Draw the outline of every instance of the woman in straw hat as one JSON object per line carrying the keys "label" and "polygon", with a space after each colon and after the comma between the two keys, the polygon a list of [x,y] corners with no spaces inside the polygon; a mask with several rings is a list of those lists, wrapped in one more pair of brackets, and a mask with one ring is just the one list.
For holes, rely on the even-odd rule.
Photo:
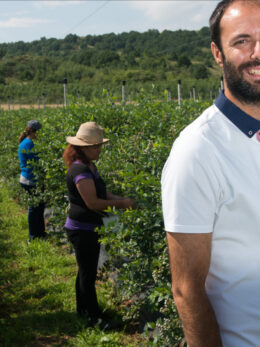
{"label": "woman in straw hat", "polygon": [[[19,142],[18,155],[20,163],[21,172],[20,177],[20,183],[23,189],[24,189],[30,194],[35,194],[36,181],[33,172],[33,161],[37,161],[39,159],[37,153],[32,152],[33,147],[34,149],[34,144],[33,140],[35,140],[37,135],[37,131],[41,129],[42,126],[39,121],[35,120],[30,120],[27,124],[25,129],[20,135],[18,141]],[[36,238],[44,238],[48,236],[45,231],[44,214],[44,203],[40,202],[37,206],[31,205],[28,210],[29,237],[29,241]],[[31,162],[29,165],[29,161]]]}
{"label": "woman in straw hat", "polygon": [[99,175],[96,167],[93,162],[99,158],[103,144],[107,143],[109,140],[103,138],[103,128],[94,122],[87,122],[80,125],[78,132],[75,137],[67,137],[66,140],[69,144],[63,153],[63,157],[68,169],[67,176],[66,176],[70,206],[65,226],[69,239],[74,247],[79,270],[76,279],[76,295],[77,311],[78,315],[88,317],[94,325],[100,318],[104,321],[105,317],[98,305],[95,287],[95,284],[100,247],[98,234],[94,229],[99,228],[103,225],[101,210],[103,211],[109,207],[121,208],[125,209],[134,206],[134,200],[114,195],[106,190],[106,185]]}

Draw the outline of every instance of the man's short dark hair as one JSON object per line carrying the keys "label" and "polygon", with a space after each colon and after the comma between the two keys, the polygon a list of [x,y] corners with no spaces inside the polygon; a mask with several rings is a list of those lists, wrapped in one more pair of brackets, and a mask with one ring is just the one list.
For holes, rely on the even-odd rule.
{"label": "man's short dark hair", "polygon": [[220,1],[215,9],[212,14],[209,21],[210,27],[211,39],[217,46],[220,50],[222,52],[220,29],[220,22],[227,8],[233,3],[237,1],[243,2],[252,3],[260,5],[260,4],[259,0],[224,0]]}
{"label": "man's short dark hair", "polygon": [[220,22],[224,14],[224,13],[229,5],[238,0],[223,0],[218,3],[218,4],[211,16],[209,22],[210,26],[211,40],[216,44],[218,48],[222,51],[220,33]]}

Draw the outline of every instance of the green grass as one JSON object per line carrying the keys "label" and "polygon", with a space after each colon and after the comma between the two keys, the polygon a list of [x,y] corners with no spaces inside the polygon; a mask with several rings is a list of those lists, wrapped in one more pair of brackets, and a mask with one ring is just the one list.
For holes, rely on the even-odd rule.
{"label": "green grass", "polygon": [[[75,295],[74,286],[76,271],[75,257],[69,253],[69,245],[60,245],[54,237],[47,240],[38,240],[28,243],[27,213],[11,199],[4,185],[0,183],[0,341],[0,345],[5,347],[22,346],[117,346],[146,346],[144,339],[132,329],[122,324],[121,330],[105,332],[96,328],[90,328],[84,320],[78,318],[75,313]],[[102,307],[120,321],[120,311],[109,291],[109,286],[105,283],[99,283],[98,294]]]}

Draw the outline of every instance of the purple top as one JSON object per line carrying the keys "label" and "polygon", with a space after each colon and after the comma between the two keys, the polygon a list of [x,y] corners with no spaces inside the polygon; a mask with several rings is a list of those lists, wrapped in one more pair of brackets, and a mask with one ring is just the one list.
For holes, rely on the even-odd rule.
{"label": "purple top", "polygon": [[[85,222],[80,222],[67,217],[65,224],[65,228],[72,230],[86,230],[93,231],[97,228],[100,228],[100,225],[96,224],[93,224]],[[90,174],[92,173],[82,173],[84,174],[80,174],[74,178],[73,182],[75,183],[73,184],[77,184],[80,180],[88,178],[89,179],[93,179],[93,176]],[[99,176],[98,171],[97,173],[97,169],[95,166],[94,176],[98,178]],[[76,161],[72,163],[75,164],[81,164],[81,162],[80,161]]]}
{"label": "purple top", "polygon": [[[88,178],[86,179],[93,179],[93,178],[91,174],[92,173],[82,173],[84,174],[80,174],[74,178],[73,182],[75,183],[73,184],[77,184],[80,180]],[[94,167],[94,173],[93,173],[96,178],[100,177],[99,176],[98,171],[97,173],[97,169],[98,168]],[[73,164],[81,164],[81,162],[80,161],[77,161],[73,162]]]}
{"label": "purple top", "polygon": [[85,222],[80,222],[72,219],[68,217],[67,217],[65,225],[65,228],[72,230],[85,230],[94,231],[96,228],[100,228],[100,225],[97,225]]}

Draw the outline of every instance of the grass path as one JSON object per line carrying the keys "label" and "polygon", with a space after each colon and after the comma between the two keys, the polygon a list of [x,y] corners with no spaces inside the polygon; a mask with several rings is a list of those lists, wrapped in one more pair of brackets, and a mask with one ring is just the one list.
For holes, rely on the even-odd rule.
{"label": "grass path", "polygon": [[[36,240],[28,244],[27,213],[9,197],[7,190],[0,183],[0,345],[4,347],[27,346],[109,346],[113,347],[122,346],[146,346],[140,335],[127,333],[125,328],[120,331],[104,332],[96,328],[89,328],[84,320],[78,318],[75,313],[75,300],[74,285],[76,269],[75,258],[68,253],[67,246],[59,246],[54,238],[47,241]],[[111,305],[105,308],[113,313],[115,309],[111,300],[106,300],[109,295],[102,287],[98,290],[101,297],[101,305]]]}

